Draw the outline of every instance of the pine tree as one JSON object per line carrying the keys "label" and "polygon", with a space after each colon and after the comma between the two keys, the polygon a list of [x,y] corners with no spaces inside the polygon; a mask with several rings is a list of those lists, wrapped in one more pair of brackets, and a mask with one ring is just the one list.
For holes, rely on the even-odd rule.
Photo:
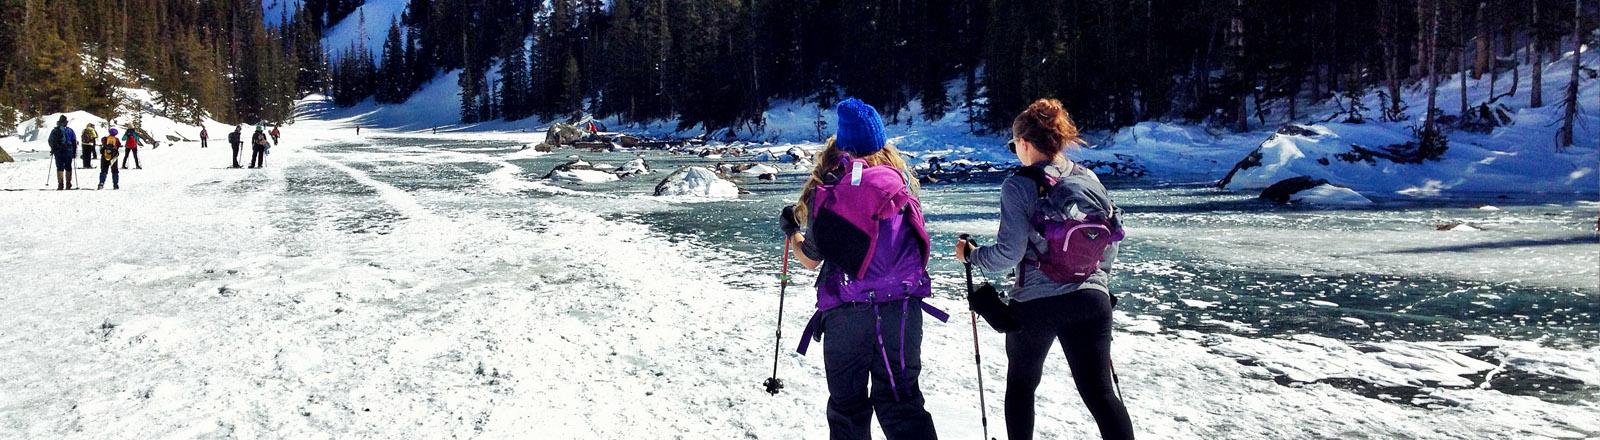
{"label": "pine tree", "polygon": [[401,38],[401,31],[398,21],[392,21],[387,33],[382,49],[381,61],[377,77],[379,88],[376,95],[376,101],[386,103],[396,103],[403,102],[411,90],[409,77],[410,67],[405,61],[405,50]]}

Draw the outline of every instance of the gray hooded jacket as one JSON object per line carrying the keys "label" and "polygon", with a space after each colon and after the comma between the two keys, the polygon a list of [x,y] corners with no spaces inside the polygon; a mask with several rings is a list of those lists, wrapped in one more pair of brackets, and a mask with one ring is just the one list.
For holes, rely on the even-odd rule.
{"label": "gray hooded jacket", "polygon": [[[1025,176],[1013,175],[1004,180],[1001,192],[1001,221],[995,243],[975,249],[969,256],[969,262],[989,272],[998,272],[1014,268],[1022,283],[1011,290],[1008,296],[1012,303],[1060,295],[1087,289],[1108,293],[1111,276],[1118,249],[1115,243],[1106,251],[1098,272],[1082,283],[1059,283],[1050,279],[1035,265],[1026,262],[1038,259],[1035,250],[1048,244],[1030,222],[1039,206],[1038,188],[1034,181]],[[1079,210],[1086,214],[1099,214],[1110,219],[1120,214],[1093,171],[1065,160],[1043,167],[1046,173],[1057,178],[1074,196]]]}

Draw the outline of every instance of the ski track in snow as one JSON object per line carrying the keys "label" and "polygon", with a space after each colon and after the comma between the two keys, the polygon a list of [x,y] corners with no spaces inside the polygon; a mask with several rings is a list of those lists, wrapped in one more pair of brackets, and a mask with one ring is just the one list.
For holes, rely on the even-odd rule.
{"label": "ski track in snow", "polygon": [[[0,354],[0,438],[825,438],[825,394],[820,351],[802,358],[791,351],[814,303],[804,273],[788,294],[779,374],[789,386],[777,397],[764,394],[759,384],[770,374],[776,278],[755,268],[759,255],[726,252],[577,207],[509,195],[548,186],[507,171],[505,160],[482,158],[503,168],[486,179],[491,189],[466,194],[407,190],[364,168],[364,161],[458,161],[460,153],[324,153],[287,146],[276,148],[265,170],[220,170],[227,151],[179,143],[143,153],[149,168],[124,172],[121,192],[0,192],[1,286]],[[1313,375],[1347,367],[1387,368],[1337,341],[1239,338],[1149,331],[1117,334],[1116,356],[1134,423],[1145,438],[1578,438],[1600,435],[1595,402],[1564,405],[1472,387],[1436,392],[1456,405],[1431,409],[1374,400],[1325,384],[1278,385],[1273,370]],[[948,439],[980,435],[967,314],[957,312],[948,324],[927,320],[923,386],[940,433]],[[1040,438],[1095,438],[1093,422],[1078,401],[1060,354],[1052,356],[1038,398]],[[1003,436],[1003,338],[984,330],[982,343],[992,436]],[[36,157],[0,169],[0,188],[34,188],[44,160]],[[311,120],[289,128],[319,142],[366,142],[337,135],[329,124]],[[954,276],[940,273],[934,305],[958,312]],[[1418,364],[1371,373],[1412,378],[1449,373]],[[1446,356],[1425,350],[1417,358]]]}

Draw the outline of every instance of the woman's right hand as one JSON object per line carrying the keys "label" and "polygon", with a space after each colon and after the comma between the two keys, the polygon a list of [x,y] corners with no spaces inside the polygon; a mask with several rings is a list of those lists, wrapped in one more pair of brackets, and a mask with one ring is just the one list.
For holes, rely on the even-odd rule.
{"label": "woman's right hand", "polygon": [[793,236],[799,234],[800,227],[796,218],[795,219],[794,205],[786,205],[780,212],[779,221],[780,228],[785,236]]}

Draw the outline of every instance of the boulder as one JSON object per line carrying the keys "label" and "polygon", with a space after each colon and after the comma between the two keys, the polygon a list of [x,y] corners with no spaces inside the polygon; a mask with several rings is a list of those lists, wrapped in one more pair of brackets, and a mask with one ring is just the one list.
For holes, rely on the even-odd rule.
{"label": "boulder", "polygon": [[1280,181],[1263,190],[1259,198],[1279,204],[1314,205],[1319,206],[1365,206],[1373,204],[1370,200],[1351,189],[1329,183],[1323,179],[1301,176]]}
{"label": "boulder", "polygon": [[1451,223],[1445,224],[1434,225],[1437,231],[1468,232],[1482,231],[1480,229],[1464,223]]}
{"label": "boulder", "polygon": [[14,162],[14,159],[3,149],[5,148],[0,148],[0,163],[5,163]]}
{"label": "boulder", "polygon": [[552,180],[575,183],[600,183],[618,180],[618,176],[607,171],[600,169],[581,159],[575,159],[554,168],[543,177]]}
{"label": "boulder", "polygon": [[575,183],[599,183],[610,182],[619,180],[617,175],[605,171],[589,169],[573,169],[575,170],[557,171],[553,171],[549,178],[552,180]]}
{"label": "boulder", "polygon": [[1290,198],[1290,203],[1298,205],[1308,205],[1326,207],[1342,207],[1371,206],[1373,202],[1352,189],[1331,184],[1322,184],[1294,194]]}
{"label": "boulder", "polygon": [[649,167],[646,161],[641,157],[632,160],[622,165],[615,171],[618,176],[624,178],[636,175],[649,174],[653,172]]}
{"label": "boulder", "polygon": [[543,143],[553,147],[556,146],[566,145],[582,139],[587,135],[585,131],[573,125],[558,123],[554,123],[547,129],[545,139]]}
{"label": "boulder", "polygon": [[1282,180],[1269,186],[1260,193],[1259,198],[1279,204],[1288,204],[1292,196],[1298,193],[1318,186],[1327,184],[1327,181],[1323,179],[1316,179],[1304,176],[1301,176]]}
{"label": "boulder", "polygon": [[744,176],[759,176],[769,174],[776,174],[780,171],[778,169],[769,165],[757,163],[749,163],[730,166],[728,174]]}
{"label": "boulder", "polygon": [[739,188],[732,182],[723,179],[715,172],[707,168],[695,166],[688,166],[679,169],[670,174],[658,183],[653,194],[657,196],[690,196],[699,197],[730,198],[737,197],[740,192]]}

